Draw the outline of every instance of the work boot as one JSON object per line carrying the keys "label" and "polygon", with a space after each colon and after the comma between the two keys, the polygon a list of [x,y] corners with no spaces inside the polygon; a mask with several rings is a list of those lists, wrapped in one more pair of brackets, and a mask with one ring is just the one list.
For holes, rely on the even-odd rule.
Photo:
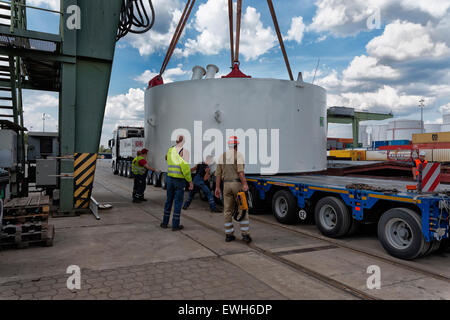
{"label": "work boot", "polygon": [[139,198],[140,201],[146,201],[144,202],[149,201],[147,199],[143,198]]}
{"label": "work boot", "polygon": [[234,241],[236,239],[234,235],[226,235],[226,237],[225,241],[228,242]]}
{"label": "work boot", "polygon": [[210,209],[211,213],[221,213],[222,211],[216,208],[212,208]]}
{"label": "work boot", "polygon": [[177,226],[179,227],[174,227],[173,226],[172,231],[179,231],[184,229],[184,226],[182,225]]}
{"label": "work boot", "polygon": [[168,228],[168,225],[167,224],[161,223],[160,226],[161,228],[166,229]]}
{"label": "work boot", "polygon": [[141,203],[142,202],[141,199],[137,198],[133,198],[133,203]]}
{"label": "work boot", "polygon": [[251,239],[250,235],[243,235],[242,238],[242,240],[248,244],[248,243],[252,242],[252,237]]}

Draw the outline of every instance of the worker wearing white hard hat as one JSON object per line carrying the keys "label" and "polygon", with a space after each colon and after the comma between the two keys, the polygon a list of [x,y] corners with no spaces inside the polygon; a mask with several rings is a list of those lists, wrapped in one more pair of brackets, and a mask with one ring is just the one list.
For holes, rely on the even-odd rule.
{"label": "worker wearing white hard hat", "polygon": [[417,159],[414,160],[412,166],[412,171],[414,180],[417,180],[419,176],[422,172],[426,164],[428,163],[426,159],[426,153],[425,151],[421,150]]}

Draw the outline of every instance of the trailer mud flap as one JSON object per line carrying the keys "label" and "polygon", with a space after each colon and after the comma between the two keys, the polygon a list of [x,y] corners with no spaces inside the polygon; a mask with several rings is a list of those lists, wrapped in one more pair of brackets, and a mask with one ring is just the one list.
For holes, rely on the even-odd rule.
{"label": "trailer mud flap", "polygon": [[92,193],[94,179],[97,159],[97,154],[89,153],[76,153],[74,156],[74,209],[88,209]]}

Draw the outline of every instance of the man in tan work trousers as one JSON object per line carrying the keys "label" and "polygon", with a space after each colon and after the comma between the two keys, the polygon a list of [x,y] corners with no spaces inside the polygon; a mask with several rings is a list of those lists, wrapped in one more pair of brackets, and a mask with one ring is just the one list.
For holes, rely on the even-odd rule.
{"label": "man in tan work trousers", "polygon": [[[224,183],[223,194],[224,192],[224,216],[225,224],[226,242],[235,241],[233,221],[233,212],[236,204],[236,194],[242,191],[247,192],[249,188],[244,173],[244,158],[242,154],[237,151],[239,142],[237,136],[231,136],[228,142],[229,150],[222,155],[219,159],[215,175],[216,175],[216,184],[215,197],[220,198],[221,194],[220,187],[222,179]],[[240,228],[242,236],[242,240],[248,243],[252,241],[249,232],[249,222],[248,211],[240,222]]]}

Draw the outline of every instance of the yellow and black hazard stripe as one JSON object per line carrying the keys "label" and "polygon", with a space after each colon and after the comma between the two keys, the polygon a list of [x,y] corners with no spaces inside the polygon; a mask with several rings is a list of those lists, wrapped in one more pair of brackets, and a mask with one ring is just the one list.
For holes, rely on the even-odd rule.
{"label": "yellow and black hazard stripe", "polygon": [[97,154],[89,153],[76,153],[74,156],[74,209],[87,209],[89,206],[89,204],[92,193],[94,179],[96,166]]}

